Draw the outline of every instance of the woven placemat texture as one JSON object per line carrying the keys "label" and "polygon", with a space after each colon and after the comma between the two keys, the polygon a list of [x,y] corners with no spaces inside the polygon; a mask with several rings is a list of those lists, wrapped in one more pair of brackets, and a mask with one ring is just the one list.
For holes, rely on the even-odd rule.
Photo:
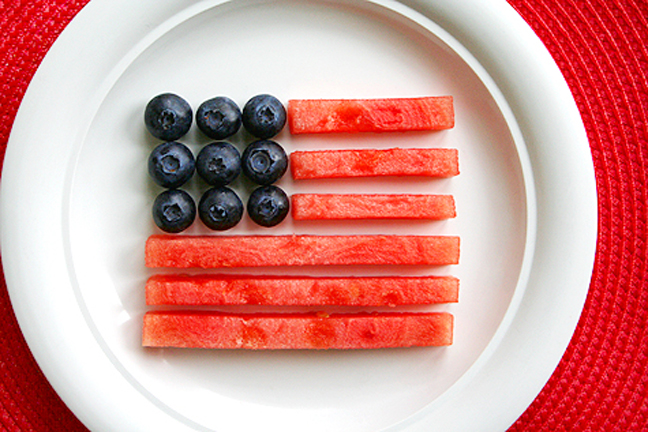
{"label": "woven placemat texture", "polygon": [[[18,0],[6,1],[0,0],[0,161],[4,161],[4,153],[12,125],[21,100],[33,75],[45,54],[58,35],[87,1],[58,0],[54,1],[22,1]],[[0,429],[10,431],[86,431],[84,427],[62,402],[46,380],[27,347],[12,310],[3,274],[0,293]]]}
{"label": "woven placemat texture", "polygon": [[557,369],[539,396],[513,427],[513,431],[648,431],[648,316],[647,229],[648,96],[648,2],[612,0],[547,0],[525,1],[511,0],[512,4],[542,39],[565,76],[579,108],[587,131],[595,167],[599,205],[599,230],[595,268],[585,307],[575,334]]}
{"label": "woven placemat texture", "polygon": [[[648,295],[646,209],[648,189],[646,166],[648,162],[648,0],[508,0],[540,37],[564,74],[580,110],[589,138],[596,174],[599,202],[599,231],[595,266],[586,305],[573,338],[557,369],[538,397],[512,427],[510,431],[648,431]],[[57,36],[87,1],[83,0],[0,1],[0,162],[20,102],[39,63]],[[3,277],[0,294],[0,429],[12,431],[81,431],[86,429],[58,398],[32,357],[13,314]]]}

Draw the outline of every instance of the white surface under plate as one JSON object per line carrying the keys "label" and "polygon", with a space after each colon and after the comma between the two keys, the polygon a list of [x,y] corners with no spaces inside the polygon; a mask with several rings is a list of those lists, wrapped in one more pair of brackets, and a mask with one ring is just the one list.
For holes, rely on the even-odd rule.
{"label": "white surface under plate", "polygon": [[[596,238],[596,200],[593,169],[583,125],[565,82],[540,41],[504,1],[463,0],[407,1],[137,1],[92,0],[56,41],[33,80],[17,116],[6,156],[2,184],[2,250],[6,277],[16,314],[33,353],[53,386],[78,417],[92,430],[345,431],[503,431],[525,410],[554,370],[575,328],[589,286]],[[149,212],[157,189],[146,175],[146,160],[155,143],[143,128],[143,107],[151,97],[166,90],[182,95],[195,107],[216,94],[229,96],[242,106],[251,95],[270,92],[285,102],[291,98],[358,98],[454,95],[457,127],[443,132],[400,134],[293,137],[285,130],[276,138],[287,150],[327,148],[458,147],[462,174],[447,180],[382,180],[293,182],[288,175],[278,183],[290,193],[312,191],[451,193],[456,197],[458,217],[445,222],[401,223],[285,223],[271,230],[256,228],[246,219],[230,233],[399,233],[460,235],[463,243],[460,265],[435,268],[334,268],[339,274],[452,274],[461,278],[460,303],[419,309],[446,310],[456,315],[455,342],[451,347],[354,351],[243,351],[143,349],[140,344],[145,279],[153,272],[144,266],[143,243],[155,230]],[[197,150],[208,141],[194,130],[181,140]],[[268,269],[263,272],[321,273],[316,269]],[[245,197],[250,186],[239,179],[233,186]],[[193,179],[188,188],[197,195],[204,186]],[[250,139],[240,134],[233,141],[241,148]],[[189,232],[205,232],[197,223]]]}

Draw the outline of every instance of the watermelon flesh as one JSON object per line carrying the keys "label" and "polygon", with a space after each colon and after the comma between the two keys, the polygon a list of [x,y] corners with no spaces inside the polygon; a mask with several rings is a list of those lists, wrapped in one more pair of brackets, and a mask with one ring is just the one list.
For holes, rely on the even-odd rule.
{"label": "watermelon flesh", "polygon": [[394,277],[314,277],[280,276],[224,275],[211,274],[195,275],[160,275],[151,276],[146,283],[146,305],[275,305],[298,306],[328,305],[343,306],[390,306],[458,302],[459,282],[457,278],[448,276]]}
{"label": "watermelon flesh", "polygon": [[236,349],[354,349],[387,348],[419,346],[443,346],[453,344],[453,316],[448,313],[367,313],[330,315],[322,313],[294,314],[231,314],[201,311],[152,311],[145,314],[144,319],[142,344],[147,347],[203,348]]}
{"label": "watermelon flesh", "polygon": [[330,236],[303,235],[255,236],[204,236],[152,235],[147,240],[145,250],[146,267],[204,268],[278,266],[335,265],[445,265],[458,263],[460,245],[459,236],[419,236],[373,235]]}
{"label": "watermelon flesh", "polygon": [[296,220],[330,220],[353,219],[425,219],[436,220],[454,218],[456,214],[454,198],[450,195],[376,194],[365,195],[361,194],[294,194],[291,198],[292,217]]}
{"label": "watermelon flesh", "polygon": [[287,110],[289,130],[293,134],[344,132],[391,132],[422,131],[446,129],[454,127],[454,109],[452,96],[440,96],[438,97],[403,98],[371,99],[311,99],[289,100]]}
{"label": "watermelon flesh", "polygon": [[437,148],[394,148],[390,149],[359,149],[296,151],[290,154],[290,167],[292,176],[294,180],[305,179],[398,176],[449,177],[459,175],[458,153],[457,149]]}

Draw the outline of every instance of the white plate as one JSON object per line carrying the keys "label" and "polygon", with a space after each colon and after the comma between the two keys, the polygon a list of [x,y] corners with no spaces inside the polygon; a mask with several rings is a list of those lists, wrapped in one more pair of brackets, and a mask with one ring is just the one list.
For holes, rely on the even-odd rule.
{"label": "white plate", "polygon": [[[8,286],[17,317],[35,357],[59,395],[91,430],[274,430],[281,431],[470,430],[503,430],[523,412],[553,372],[575,328],[590,282],[597,228],[595,183],[587,138],[567,85],[539,40],[505,1],[457,0],[413,1],[158,1],[92,0],[64,31],[44,60],[26,94],[12,131],[2,181],[2,252]],[[459,304],[434,306],[456,316],[455,344],[446,348],[351,351],[284,351],[269,352],[142,349],[140,343],[144,280],[153,272],[144,268],[143,244],[154,231],[149,209],[157,190],[146,175],[146,159],[155,142],[143,129],[143,107],[152,96],[168,90],[181,94],[195,107],[214,95],[227,95],[242,105],[253,94],[270,93],[282,98],[353,97],[388,97],[451,94],[455,97],[457,125],[452,131],[341,137],[291,137],[286,130],[276,138],[289,150],[316,148],[422,146],[457,147],[460,152],[461,176],[443,181],[292,182],[287,176],[279,182],[288,191],[423,191],[455,194],[459,217],[448,222],[412,224],[297,224],[289,221],[270,231],[243,222],[232,233],[393,232],[456,234],[463,239],[460,265],[432,269],[432,273],[458,275],[462,281]],[[207,141],[193,131],[183,140],[196,150]],[[335,269],[337,272],[391,272],[387,269]],[[201,185],[195,180],[189,188],[197,194]],[[245,195],[245,183],[234,184]]]}

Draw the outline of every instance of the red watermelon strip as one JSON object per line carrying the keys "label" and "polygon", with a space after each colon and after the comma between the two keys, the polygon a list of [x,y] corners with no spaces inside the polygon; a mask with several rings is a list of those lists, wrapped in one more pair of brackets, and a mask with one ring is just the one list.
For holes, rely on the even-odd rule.
{"label": "red watermelon strip", "polygon": [[388,306],[458,302],[459,280],[450,276],[394,277],[312,277],[278,276],[220,275],[155,275],[149,278],[146,284],[146,305],[275,305],[298,306],[326,305],[347,306]]}
{"label": "red watermelon strip", "polygon": [[353,219],[423,219],[438,220],[456,217],[456,212],[454,198],[450,195],[374,194],[369,195],[357,194],[296,194],[291,197],[291,205],[293,220],[330,220]]}
{"label": "red watermelon strip", "polygon": [[348,236],[285,235],[281,236],[197,236],[151,235],[146,242],[145,259],[147,267],[204,268],[278,266],[339,265],[445,265],[458,263],[460,244],[459,237],[453,236],[354,235]]}
{"label": "red watermelon strip", "polygon": [[289,130],[293,134],[344,132],[392,132],[421,131],[447,129],[454,127],[454,109],[452,96],[433,97],[378,99],[334,99],[289,100],[287,109]]}
{"label": "red watermelon strip", "polygon": [[394,148],[385,150],[371,149],[328,150],[310,151],[296,151],[290,154],[290,166],[293,179],[311,179],[334,178],[396,176],[449,177],[459,175],[458,153],[457,149],[435,148],[413,148],[407,149]]}
{"label": "red watermelon strip", "polygon": [[406,313],[329,315],[325,314],[226,314],[211,312],[182,312],[154,311],[145,313],[142,344],[147,347],[242,349],[359,349],[422,346],[443,346],[453,344],[453,315],[446,313]]}

